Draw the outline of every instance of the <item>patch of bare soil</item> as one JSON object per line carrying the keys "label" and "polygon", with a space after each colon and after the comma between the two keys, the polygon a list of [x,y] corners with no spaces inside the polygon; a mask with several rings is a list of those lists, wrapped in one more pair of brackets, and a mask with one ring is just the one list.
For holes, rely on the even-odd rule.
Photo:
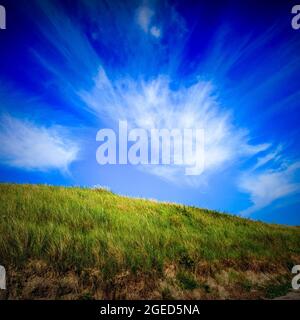
{"label": "patch of bare soil", "polygon": [[[78,272],[71,270],[62,273],[54,270],[46,263],[42,261],[30,261],[26,266],[20,269],[16,268],[7,268],[7,290],[0,295],[0,299],[41,299],[46,300],[61,299],[65,300],[100,299],[201,299],[264,299],[266,295],[266,289],[269,283],[281,276],[287,275],[290,271],[281,266],[269,266],[256,262],[255,267],[241,270],[235,263],[227,263],[218,267],[204,262],[188,272],[186,277],[178,277],[181,267],[174,264],[166,265],[161,273],[156,274],[134,273],[123,271],[108,281],[102,278],[101,270],[87,269]],[[300,300],[300,292],[294,291],[276,299]]]}

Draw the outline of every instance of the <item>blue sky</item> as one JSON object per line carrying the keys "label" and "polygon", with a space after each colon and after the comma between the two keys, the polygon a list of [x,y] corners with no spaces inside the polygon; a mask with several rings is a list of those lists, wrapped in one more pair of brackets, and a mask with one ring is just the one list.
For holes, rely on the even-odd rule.
{"label": "blue sky", "polygon": [[[291,9],[294,3],[285,1],[274,4],[256,4],[251,1],[168,1],[11,1],[0,1],[7,9],[7,30],[0,30],[0,182],[41,183],[60,185],[106,186],[118,193],[138,197],[152,198],[209,208],[270,222],[300,225],[300,154],[299,110],[300,92],[300,31],[291,28]],[[127,120],[131,127],[147,127],[167,128],[202,127],[205,132],[205,166],[203,174],[190,177],[174,166],[132,165],[99,165],[96,160],[96,151],[99,146],[95,136],[100,128],[116,129],[119,120]]]}

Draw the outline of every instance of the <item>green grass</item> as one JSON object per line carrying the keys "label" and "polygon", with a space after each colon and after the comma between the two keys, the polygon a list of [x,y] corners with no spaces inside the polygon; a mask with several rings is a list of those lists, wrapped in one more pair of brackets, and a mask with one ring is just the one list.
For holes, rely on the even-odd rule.
{"label": "green grass", "polygon": [[196,280],[192,277],[190,273],[180,271],[177,275],[177,280],[179,281],[180,285],[182,288],[187,290],[191,290],[195,289],[199,287],[199,285]]}
{"label": "green grass", "polygon": [[[93,268],[101,271],[104,280],[113,279],[117,274],[129,270],[133,275],[141,272],[145,274],[162,274],[165,266],[171,264],[178,265],[178,269],[193,273],[197,272],[197,266],[204,262],[213,265],[230,265],[241,269],[254,268],[259,262],[267,267],[272,264],[286,266],[292,265],[293,257],[300,255],[300,228],[265,224],[207,210],[179,205],[123,197],[101,189],[70,188],[36,185],[23,185],[1,184],[0,191],[0,264],[20,268],[31,260],[43,260],[60,272],[71,270],[78,272],[87,268]],[[194,286],[187,276],[183,282],[189,287]]]}
{"label": "green grass", "polygon": [[274,298],[283,296],[287,294],[291,289],[290,279],[288,277],[284,276],[280,276],[276,278],[268,284],[266,285],[265,292],[266,298],[270,299],[274,299]]}

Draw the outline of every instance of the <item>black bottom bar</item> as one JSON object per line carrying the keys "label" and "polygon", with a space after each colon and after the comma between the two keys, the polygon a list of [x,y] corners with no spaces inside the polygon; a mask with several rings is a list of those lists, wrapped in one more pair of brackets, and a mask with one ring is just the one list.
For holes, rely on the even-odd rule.
{"label": "black bottom bar", "polygon": [[0,318],[4,319],[3,315],[7,315],[7,319],[12,319],[20,316],[24,319],[42,319],[46,316],[55,319],[61,319],[64,317],[67,319],[82,319],[86,320],[103,319],[118,319],[157,318],[160,316],[166,316],[175,318],[182,317],[204,319],[210,319],[214,316],[226,316],[240,319],[245,316],[255,319],[259,316],[260,318],[265,316],[267,320],[272,316],[285,316],[295,314],[299,309],[299,301],[0,301]]}

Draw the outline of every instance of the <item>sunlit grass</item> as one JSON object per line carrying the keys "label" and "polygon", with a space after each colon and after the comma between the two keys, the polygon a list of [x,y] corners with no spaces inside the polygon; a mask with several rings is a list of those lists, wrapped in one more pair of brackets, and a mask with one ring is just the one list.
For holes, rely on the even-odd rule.
{"label": "sunlit grass", "polygon": [[46,260],[60,270],[73,269],[78,270],[89,267],[100,269],[105,277],[110,277],[122,270],[150,272],[154,270],[160,272],[165,264],[170,262],[190,268],[195,267],[199,261],[226,261],[249,262],[253,260],[262,260],[288,262],[291,257],[300,252],[300,228],[265,224],[205,210],[183,206],[122,197],[101,189],[89,189],[28,185],[14,185],[2,184],[0,188],[0,259],[2,264],[21,265],[30,259]]}
{"label": "sunlit grass", "polygon": [[179,286],[183,288],[189,287],[198,288],[194,279],[203,271],[200,266],[204,264],[216,267],[230,266],[238,270],[246,270],[268,268],[272,265],[289,268],[300,253],[300,229],[296,227],[289,227],[277,225],[270,225],[212,211],[179,205],[156,202],[119,196],[106,190],[98,189],[70,188],[35,185],[23,185],[1,184],[0,191],[0,264],[22,269],[29,261],[44,261],[54,270],[61,272],[72,270],[78,273],[89,268],[98,270],[105,281],[111,280],[118,274],[128,271],[132,274],[163,275],[165,265],[175,265],[177,269],[177,281],[182,282]]}

